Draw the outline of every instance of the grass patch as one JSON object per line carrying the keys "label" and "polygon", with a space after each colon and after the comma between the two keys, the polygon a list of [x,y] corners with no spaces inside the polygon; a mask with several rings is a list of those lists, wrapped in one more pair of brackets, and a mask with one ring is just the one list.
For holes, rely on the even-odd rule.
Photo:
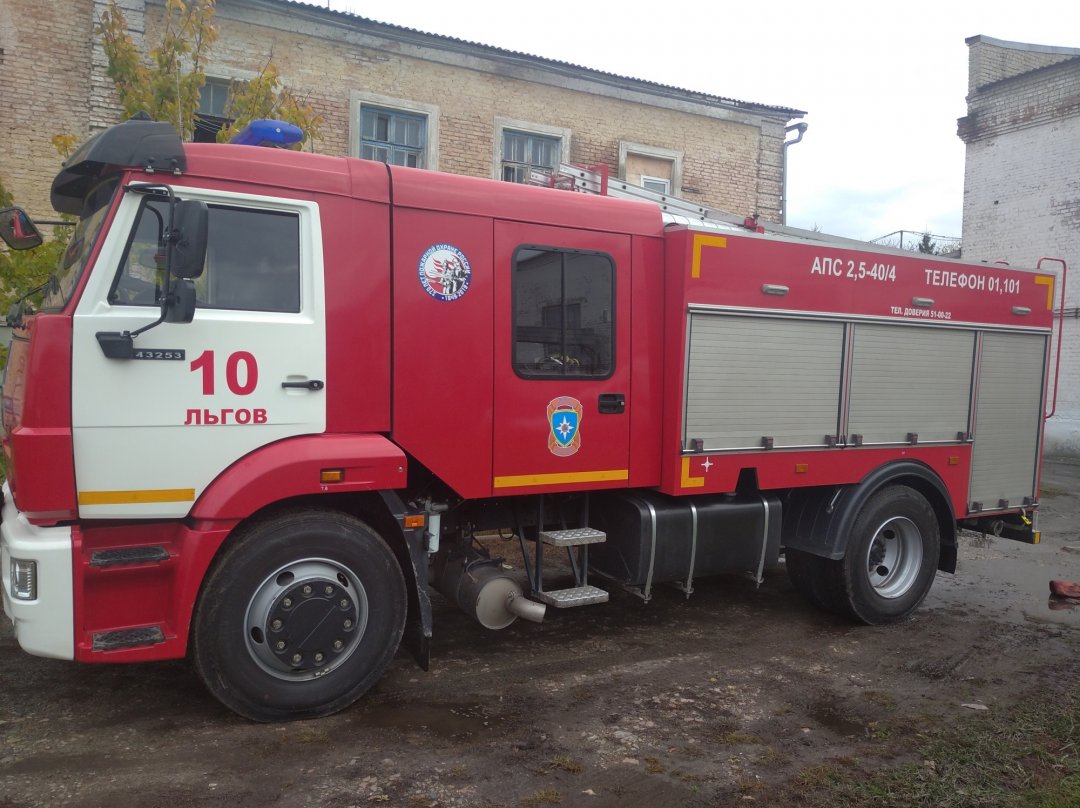
{"label": "grass patch", "polygon": [[1080,681],[1059,690],[1042,691],[1010,708],[940,726],[927,719],[919,733],[905,738],[909,762],[890,767],[846,759],[809,766],[800,771],[773,804],[791,804],[821,808],[841,804],[848,808],[931,806],[935,808],[983,808],[996,805],[1005,808],[1080,808]]}
{"label": "grass patch", "polygon": [[881,707],[888,711],[893,712],[896,708],[896,701],[890,694],[879,691],[874,691],[864,691],[862,695],[864,701]]}
{"label": "grass patch", "polygon": [[568,756],[562,755],[558,755],[548,760],[547,765],[549,769],[557,769],[574,774],[578,774],[584,771],[585,767],[583,764]]}
{"label": "grass patch", "polygon": [[538,808],[538,806],[560,804],[562,801],[562,797],[559,791],[553,788],[547,788],[536,791],[533,795],[522,800],[522,805],[528,808]]}

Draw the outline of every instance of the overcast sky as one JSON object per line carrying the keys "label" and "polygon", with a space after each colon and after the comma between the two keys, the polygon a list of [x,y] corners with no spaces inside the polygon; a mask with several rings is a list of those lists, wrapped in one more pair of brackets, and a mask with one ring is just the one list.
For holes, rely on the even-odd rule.
{"label": "overcast sky", "polygon": [[747,3],[710,0],[699,3],[641,2],[602,0],[569,3],[420,0],[394,4],[347,0],[321,0],[334,8],[372,19],[729,98],[805,110],[809,128],[803,141],[789,148],[789,224],[869,240],[901,229],[950,236],[961,236],[964,148],[956,133],[956,120],[965,114],[968,51],[964,38],[979,34],[1005,40],[1080,48],[1080,0],[954,2],[917,0],[889,4],[868,0]]}

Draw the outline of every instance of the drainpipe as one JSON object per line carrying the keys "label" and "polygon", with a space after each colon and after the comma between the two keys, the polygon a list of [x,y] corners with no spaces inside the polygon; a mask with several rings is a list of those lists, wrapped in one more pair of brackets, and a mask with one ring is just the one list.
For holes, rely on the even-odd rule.
{"label": "drainpipe", "polygon": [[785,130],[785,137],[788,132],[797,131],[797,136],[793,139],[784,141],[783,145],[782,184],[781,213],[781,224],[787,225],[788,202],[787,185],[788,176],[787,165],[787,153],[788,147],[801,141],[808,127],[808,123],[804,122],[800,122],[789,126]]}

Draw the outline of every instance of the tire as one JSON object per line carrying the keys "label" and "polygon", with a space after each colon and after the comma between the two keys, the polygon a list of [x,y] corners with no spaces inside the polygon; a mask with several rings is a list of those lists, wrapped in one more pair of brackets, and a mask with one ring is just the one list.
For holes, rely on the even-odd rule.
{"label": "tire", "polygon": [[379,680],[397,650],[405,626],[407,593],[403,575],[391,549],[369,526],[348,515],[331,510],[290,511],[251,525],[234,539],[206,577],[194,614],[191,659],[208,690],[228,708],[249,719],[262,722],[318,717],[337,712],[354,702]]}
{"label": "tire", "polygon": [[898,622],[909,616],[924,600],[934,580],[939,559],[940,531],[936,516],[930,504],[922,494],[904,485],[891,485],[878,490],[866,502],[853,523],[844,558],[832,560],[794,549],[787,549],[785,553],[789,575],[796,588],[815,605],[871,626]]}
{"label": "tire", "polygon": [[835,578],[835,562],[808,552],[788,547],[785,551],[785,563],[789,578],[796,588],[810,603],[823,610],[847,615],[844,598],[837,598],[837,588],[832,582]]}

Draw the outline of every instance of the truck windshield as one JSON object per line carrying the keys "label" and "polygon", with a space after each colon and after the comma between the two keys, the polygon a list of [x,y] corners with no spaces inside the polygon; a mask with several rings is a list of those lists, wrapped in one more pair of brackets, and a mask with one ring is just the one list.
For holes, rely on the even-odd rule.
{"label": "truck windshield", "polygon": [[58,310],[66,304],[85,270],[88,258],[91,253],[109,209],[111,201],[119,184],[119,178],[115,177],[99,185],[87,195],[82,215],[60,260],[55,275],[57,283],[53,284],[42,303],[41,310]]}

